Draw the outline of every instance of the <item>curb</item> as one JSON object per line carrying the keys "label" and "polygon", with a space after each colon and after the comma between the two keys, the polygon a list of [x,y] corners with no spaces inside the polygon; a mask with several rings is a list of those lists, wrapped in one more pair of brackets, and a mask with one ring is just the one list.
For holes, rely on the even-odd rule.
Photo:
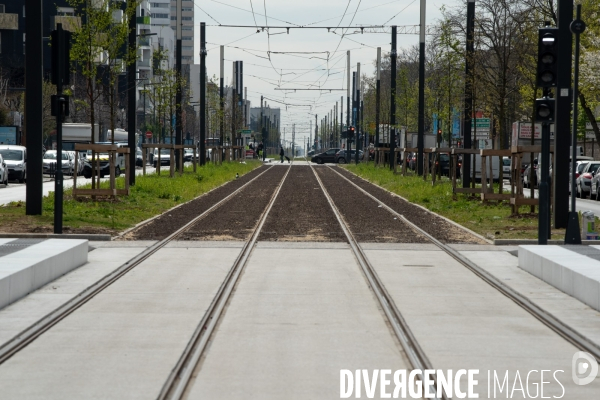
{"label": "curb", "polygon": [[346,169],[350,173],[363,180],[364,181],[374,185],[387,192],[393,196],[397,197],[415,206],[420,208],[425,211],[446,221],[455,226],[484,241],[489,244],[496,245],[495,241],[492,241],[473,231],[455,222],[424,207],[418,204],[410,202],[410,201],[403,197],[371,182],[361,177]]}
{"label": "curb", "polygon": [[85,239],[91,241],[110,241],[112,237],[108,234],[65,234],[43,233],[0,233],[0,238],[14,238],[21,239],[19,238],[46,239]]}
{"label": "curb", "polygon": [[[494,239],[493,244],[496,245],[538,245],[538,239]],[[582,240],[582,245],[600,245],[600,240]],[[547,243],[549,245],[565,245],[564,240],[548,240]]]}

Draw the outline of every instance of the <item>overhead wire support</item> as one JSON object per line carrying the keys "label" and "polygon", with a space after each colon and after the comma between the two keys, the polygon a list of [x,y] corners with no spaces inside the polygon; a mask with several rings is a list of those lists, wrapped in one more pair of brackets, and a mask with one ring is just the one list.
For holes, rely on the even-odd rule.
{"label": "overhead wire support", "polygon": [[[264,31],[270,29],[284,29],[288,30],[293,29],[325,29],[329,30],[342,29],[360,29],[364,30],[369,29],[380,29],[385,28],[390,26],[382,25],[374,25],[362,26],[358,25],[352,26],[341,26],[337,27],[333,26],[294,26],[278,25],[272,26],[264,25],[266,26],[246,25],[233,25],[219,24],[217,25],[209,25],[212,27],[239,28],[247,28],[258,29]],[[409,28],[414,26],[410,25]]]}
{"label": "overhead wire support", "polygon": [[277,87],[273,90],[296,91],[302,90],[305,91],[345,91],[346,89],[337,89],[317,88],[279,88]]}

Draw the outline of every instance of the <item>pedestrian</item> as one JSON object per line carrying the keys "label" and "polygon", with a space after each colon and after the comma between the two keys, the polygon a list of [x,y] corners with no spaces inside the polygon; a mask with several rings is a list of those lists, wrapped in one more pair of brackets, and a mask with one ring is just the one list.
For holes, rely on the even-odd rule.
{"label": "pedestrian", "polygon": [[284,151],[283,147],[281,147],[279,155],[280,155],[281,163],[283,163],[284,155]]}
{"label": "pedestrian", "polygon": [[258,158],[261,158],[262,153],[263,149],[263,145],[261,141],[258,145],[257,150],[257,154]]}

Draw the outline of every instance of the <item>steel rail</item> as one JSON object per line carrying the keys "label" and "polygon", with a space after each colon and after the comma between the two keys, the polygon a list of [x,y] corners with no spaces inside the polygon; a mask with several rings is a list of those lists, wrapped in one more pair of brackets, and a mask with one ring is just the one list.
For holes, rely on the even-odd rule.
{"label": "steel rail", "polygon": [[74,297],[36,322],[5,343],[0,348],[0,364],[3,363],[46,331],[76,310],[88,301],[159,250],[172,241],[210,213],[224,204],[257,179],[268,171],[274,167],[269,167],[264,171],[193,219],[185,225],[161,241],[157,242],[123,264],[113,271],[94,283]]}
{"label": "steel rail", "polygon": [[221,317],[226,306],[254,248],[259,235],[270,211],[291,168],[290,165],[260,217],[250,238],[246,243],[230,269],[209,306],[174,368],[167,379],[158,397],[159,400],[168,399],[181,399],[187,391],[193,373]]}
{"label": "steel rail", "polygon": [[485,270],[474,263],[454,249],[449,246],[444,244],[409,220],[403,215],[394,210],[379,199],[364,190],[342,174],[330,167],[327,167],[353,185],[365,194],[374,200],[391,213],[400,218],[415,232],[422,235],[461,264],[473,272],[477,276],[521,307],[541,322],[580,350],[586,351],[595,357],[598,362],[600,362],[600,347],[596,344],[552,315],[524,296]]}
{"label": "steel rail", "polygon": [[[422,371],[429,370],[433,370],[433,366],[418,342],[394,301],[392,297],[387,290],[358,242],[354,237],[348,224],[333,201],[326,189],[319,176],[311,165],[313,171],[339,223],[347,238],[354,255],[383,310],[390,324],[410,362],[413,369],[417,369]],[[442,394],[442,399],[446,400],[449,398],[444,394]]]}

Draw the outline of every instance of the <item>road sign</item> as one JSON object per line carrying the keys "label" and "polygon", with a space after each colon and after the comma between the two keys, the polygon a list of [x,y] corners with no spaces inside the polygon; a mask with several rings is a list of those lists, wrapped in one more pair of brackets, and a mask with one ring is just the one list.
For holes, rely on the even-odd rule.
{"label": "road sign", "polygon": [[145,134],[148,139],[152,138],[152,134],[153,135],[151,131],[147,130]]}
{"label": "road sign", "polygon": [[243,129],[239,131],[239,133],[244,134],[251,134],[252,132],[252,130],[250,129]]}
{"label": "road sign", "polygon": [[487,128],[489,131],[490,125],[490,118],[473,118],[472,123],[472,130],[475,130],[475,128],[479,129],[480,128]]}

